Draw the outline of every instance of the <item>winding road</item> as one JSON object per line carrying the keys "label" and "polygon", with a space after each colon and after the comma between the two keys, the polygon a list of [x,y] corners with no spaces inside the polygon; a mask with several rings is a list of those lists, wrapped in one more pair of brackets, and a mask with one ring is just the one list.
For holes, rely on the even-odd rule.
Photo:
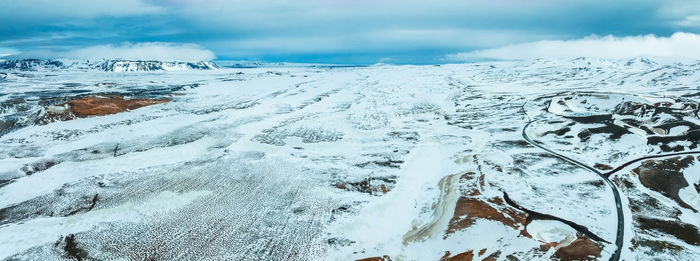
{"label": "winding road", "polygon": [[700,151],[687,151],[683,152],[679,152],[663,154],[653,155],[637,158],[627,162],[608,172],[604,173],[604,175],[608,177],[617,172],[625,168],[634,163],[644,160],[650,159],[667,157],[684,155],[695,154],[700,154]]}
{"label": "winding road", "polygon": [[543,146],[532,140],[527,134],[527,128],[538,119],[532,119],[523,127],[522,134],[523,138],[530,144],[543,150],[559,158],[595,173],[603,179],[610,187],[613,191],[617,213],[617,229],[615,243],[616,247],[615,251],[609,260],[614,261],[619,260],[624,241],[624,216],[621,203],[621,199],[617,187],[609,180],[607,175],[594,168],[574,159],[568,157]]}
{"label": "winding road", "polygon": [[596,169],[581,162],[554,151],[536,142],[529,137],[526,130],[534,122],[538,119],[531,119],[523,128],[522,135],[525,140],[532,145],[566,161],[595,173],[599,176],[609,185],[613,192],[614,196],[617,213],[617,230],[615,242],[617,248],[609,260],[614,261],[618,261],[620,258],[621,250],[624,243],[624,216],[621,203],[621,199],[617,187],[608,179],[611,175],[631,165],[632,164],[643,160],[693,154],[700,154],[700,151],[690,151],[670,153],[646,156],[637,158],[624,163],[608,172],[603,173]]}

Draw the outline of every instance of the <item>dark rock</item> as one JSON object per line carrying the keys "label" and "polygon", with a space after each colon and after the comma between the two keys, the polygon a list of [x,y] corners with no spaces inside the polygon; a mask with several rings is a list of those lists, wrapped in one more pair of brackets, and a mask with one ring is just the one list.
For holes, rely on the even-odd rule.
{"label": "dark rock", "polygon": [[65,244],[64,248],[63,248],[67,256],[72,259],[77,259],[75,260],[81,261],[86,258],[87,258],[88,254],[85,250],[79,247],[76,238],[75,234],[71,234],[66,237],[65,238]]}
{"label": "dark rock", "polygon": [[682,201],[678,194],[680,189],[690,186],[683,175],[682,170],[688,167],[696,161],[693,156],[687,156],[682,158],[678,157],[661,160],[650,160],[642,162],[641,166],[633,169],[633,172],[637,174],[641,183],[646,187],[658,192],[674,200],[682,207],[690,209],[697,212],[693,207]]}

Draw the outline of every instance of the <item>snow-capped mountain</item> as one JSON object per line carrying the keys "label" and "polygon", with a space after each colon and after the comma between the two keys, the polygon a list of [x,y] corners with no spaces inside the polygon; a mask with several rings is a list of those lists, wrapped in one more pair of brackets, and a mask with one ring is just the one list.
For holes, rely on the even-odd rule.
{"label": "snow-capped mountain", "polygon": [[262,67],[267,65],[268,64],[262,61],[224,61],[218,64],[222,67],[233,68],[255,68]]}
{"label": "snow-capped mountain", "polygon": [[19,60],[12,60],[0,61],[0,70],[36,71],[49,70],[92,70],[114,72],[139,72],[162,71],[204,70],[218,69],[218,67],[214,62],[208,61],[185,62],[183,61],[165,61],[143,60],[121,60],[107,59],[94,61],[84,60],[52,60],[30,59],[21,59]]}
{"label": "snow-capped mountain", "polygon": [[91,68],[96,68],[105,71],[125,72],[126,71],[170,71],[193,70],[207,70],[216,69],[217,65],[210,61],[188,62],[180,62],[174,61],[170,62],[166,61],[140,61],[118,60],[105,60],[91,65]]}
{"label": "snow-capped mountain", "polygon": [[18,60],[6,60],[0,61],[0,70],[9,70],[30,71],[34,71],[42,69],[56,69],[64,67],[64,63],[58,60],[51,60],[29,59],[22,59]]}

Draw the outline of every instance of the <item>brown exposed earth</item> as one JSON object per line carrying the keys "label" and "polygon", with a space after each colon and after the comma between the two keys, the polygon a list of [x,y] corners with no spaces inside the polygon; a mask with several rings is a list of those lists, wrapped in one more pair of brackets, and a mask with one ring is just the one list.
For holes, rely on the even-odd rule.
{"label": "brown exposed earth", "polygon": [[[508,201],[507,194],[502,197],[484,197],[481,191],[493,186],[483,180],[482,176],[473,172],[468,172],[460,177],[459,181],[461,189],[461,195],[457,200],[454,213],[447,227],[446,235],[472,226],[479,218],[499,222],[520,232],[521,236],[532,238],[526,229],[527,224],[534,219],[559,220],[548,215],[535,212],[530,213],[529,210],[522,210],[520,206]],[[553,257],[563,260],[594,260],[601,256],[602,247],[596,242],[580,232],[577,239],[567,245],[563,246],[556,243],[542,245],[542,249],[532,249],[536,252],[544,253],[551,248],[557,248]],[[486,248],[481,250],[471,250],[455,255],[447,252],[440,261],[471,260],[475,258],[475,251],[478,251],[478,256],[480,257],[486,253]],[[483,260],[496,260],[502,253],[496,252],[483,258],[476,258]],[[575,229],[588,232],[586,228],[572,223]]]}
{"label": "brown exposed earth", "polygon": [[590,239],[586,237],[579,237],[567,246],[561,247],[554,253],[554,257],[556,257],[563,261],[584,260],[596,260],[601,257],[602,248],[596,243]]}
{"label": "brown exposed earth", "polygon": [[46,113],[38,122],[44,124],[56,121],[64,121],[79,118],[83,118],[93,116],[103,116],[132,110],[147,106],[169,102],[172,100],[167,98],[159,99],[148,99],[144,98],[126,99],[120,96],[112,95],[104,96],[89,96],[73,99],[65,103],[45,107]]}
{"label": "brown exposed earth", "polygon": [[392,260],[389,256],[385,255],[381,257],[370,257],[368,258],[358,259],[355,261],[392,261]]}
{"label": "brown exposed earth", "polygon": [[169,102],[171,100],[166,98],[162,99],[125,99],[119,96],[106,96],[102,97],[96,96],[90,96],[68,101],[67,103],[70,107],[71,112],[76,116],[82,118],[92,116],[100,116],[114,114],[147,106]]}
{"label": "brown exposed earth", "polygon": [[472,261],[474,257],[473,249],[468,251],[454,256],[449,256],[452,254],[448,251],[446,252],[444,256],[439,260],[442,261]]}
{"label": "brown exposed earth", "polygon": [[671,221],[667,220],[645,217],[634,217],[635,225],[649,230],[656,231],[672,235],[690,245],[696,246],[700,246],[700,230],[696,227],[690,224],[683,223],[676,220]]}
{"label": "brown exposed earth", "polygon": [[[454,255],[456,256],[451,256],[451,254],[448,250],[445,254],[440,260],[441,261],[472,261],[474,257],[473,249],[460,254]],[[497,251],[484,258],[480,260],[484,261],[496,261],[500,255],[500,251]],[[482,256],[487,250],[488,249],[483,249],[479,251],[478,256]]]}
{"label": "brown exposed earth", "polygon": [[[633,179],[639,179],[640,175],[630,171],[631,175],[618,177],[613,181],[628,195],[630,209],[632,213],[633,236],[631,240],[631,245],[630,250],[642,254],[651,253],[666,252],[674,254],[683,251],[682,242],[695,246],[700,246],[700,232],[696,226],[684,222],[678,218],[682,213],[679,207],[665,204],[655,197],[651,196],[636,185],[643,182],[636,183]],[[647,186],[642,183],[641,186]]]}
{"label": "brown exposed earth", "polygon": [[498,256],[499,257],[501,253],[500,251],[497,251],[488,256],[483,259],[482,261],[494,261],[498,260]]}
{"label": "brown exposed earth", "polygon": [[613,167],[609,165],[600,163],[596,163],[594,166],[594,168],[601,170],[609,170],[613,169]]}
{"label": "brown exposed earth", "polygon": [[682,201],[678,194],[680,189],[687,187],[688,183],[683,175],[683,170],[695,162],[695,159],[691,156],[686,156],[660,160],[650,160],[642,162],[641,166],[631,170],[636,174],[637,174],[641,183],[648,188],[658,192],[671,199],[677,202],[680,206],[691,210],[697,212],[693,207]]}
{"label": "brown exposed earth", "polygon": [[467,185],[468,189],[464,190],[457,201],[453,215],[449,223],[446,233],[449,234],[469,227],[474,224],[477,219],[484,219],[497,221],[516,230],[521,230],[521,235],[530,236],[524,229],[527,221],[527,215],[520,211],[505,204],[503,200],[499,197],[489,198],[483,198],[477,187],[485,185],[482,174],[478,176],[473,172],[468,172],[460,177],[460,183]]}
{"label": "brown exposed earth", "polygon": [[507,226],[511,227],[517,230],[523,229],[520,233],[527,234],[527,233],[524,229],[526,223],[526,214],[506,206],[500,198],[493,198],[486,201],[474,198],[462,197],[458,199],[453,217],[449,224],[447,234],[472,226],[477,219],[486,219],[500,222]]}

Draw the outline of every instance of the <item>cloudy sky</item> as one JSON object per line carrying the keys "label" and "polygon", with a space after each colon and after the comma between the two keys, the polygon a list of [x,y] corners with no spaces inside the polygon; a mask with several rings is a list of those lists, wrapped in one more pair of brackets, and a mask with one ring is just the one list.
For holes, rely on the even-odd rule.
{"label": "cloudy sky", "polygon": [[0,0],[0,56],[10,57],[65,58],[80,58],[219,59],[371,64],[375,62],[420,64],[491,59],[522,59],[550,56],[560,58],[587,56],[621,58],[639,56],[683,57],[700,59],[700,7],[700,0],[567,0],[345,0],[104,0]]}

